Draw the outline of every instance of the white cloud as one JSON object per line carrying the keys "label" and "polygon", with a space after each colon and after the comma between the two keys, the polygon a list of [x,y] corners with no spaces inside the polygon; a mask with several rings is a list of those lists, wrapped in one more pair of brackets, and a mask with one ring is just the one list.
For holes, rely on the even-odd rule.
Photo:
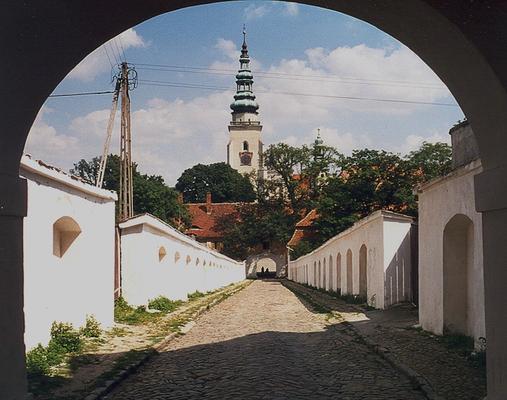
{"label": "white cloud", "polygon": [[264,17],[271,9],[271,5],[269,4],[265,4],[259,5],[251,4],[245,8],[244,13],[246,20],[250,20]]}
{"label": "white cloud", "polygon": [[34,157],[46,160],[47,162],[54,163],[68,162],[79,150],[79,141],[77,137],[59,134],[55,128],[46,122],[45,116],[54,110],[44,106],[39,112],[30,131],[25,148],[25,152],[33,155]]}
{"label": "white cloud", "polygon": [[233,60],[235,60],[239,58],[239,52],[237,48],[235,43],[231,40],[227,40],[223,38],[218,38],[215,46],[222,54],[229,58]]}
{"label": "white cloud", "polygon": [[296,3],[291,3],[289,2],[284,4],[285,10],[285,14],[291,16],[297,16],[299,13],[299,5]]}
{"label": "white cloud", "polygon": [[130,28],[119,35],[115,38],[107,42],[102,46],[98,48],[91,53],[83,60],[69,73],[68,77],[74,79],[85,81],[92,81],[100,74],[110,70],[110,66],[108,56],[113,64],[116,62],[113,54],[132,48],[144,47],[148,45],[139,34],[132,28]]}
{"label": "white cloud", "polygon": [[393,150],[404,155],[410,152],[419,149],[423,142],[434,143],[440,142],[450,144],[450,134],[445,134],[435,133],[429,136],[424,136],[411,134],[407,136],[402,144],[393,148]]}
{"label": "white cloud", "polygon": [[[341,154],[350,155],[354,149],[368,148],[372,148],[374,143],[374,142],[370,136],[366,134],[358,134],[349,132],[341,133],[335,128],[323,127],[320,130],[321,137],[325,144],[336,148]],[[310,144],[316,139],[317,131],[318,130],[314,129],[304,135],[298,136],[289,136],[282,139],[283,142],[294,146],[300,146],[304,144]]]}
{"label": "white cloud", "polygon": [[[336,146],[340,152],[347,154],[358,148],[382,148],[404,154],[418,147],[424,141],[448,141],[448,137],[435,132],[404,132],[398,127],[399,136],[395,139],[387,134],[378,132],[376,127],[384,125],[384,121],[416,118],[422,106],[390,103],[378,103],[319,97],[304,97],[272,92],[307,93],[360,97],[395,98],[419,101],[451,101],[447,90],[429,90],[398,83],[402,81],[429,82],[423,86],[442,85],[437,77],[409,49],[378,49],[362,45],[353,47],[339,47],[331,51],[321,48],[308,49],[302,58],[284,60],[265,68],[253,60],[252,65],[255,81],[254,87],[260,107],[260,118],[263,125],[263,140],[266,145],[282,141],[295,145],[313,142],[317,127],[321,127],[321,134],[326,144]],[[184,170],[196,164],[226,161],[227,127],[230,117],[229,106],[233,93],[225,91],[204,94],[189,100],[152,98],[143,108],[135,107],[132,113],[133,141],[133,156],[143,172],[162,175],[172,185]],[[45,120],[43,111],[33,126],[28,148],[35,147],[34,156],[53,162],[59,152],[60,162],[55,164],[67,169],[80,158],[88,158],[101,154],[110,110],[97,110],[72,120],[63,136]],[[234,72],[238,67],[237,59],[240,54],[233,41],[219,38],[216,45],[227,61],[213,62],[210,67],[231,70],[231,74],[222,76],[224,85],[234,87]],[[120,124],[116,122],[111,151],[117,151]],[[262,69],[279,75],[277,80],[255,72]],[[363,120],[370,122],[369,128],[362,124]]]}

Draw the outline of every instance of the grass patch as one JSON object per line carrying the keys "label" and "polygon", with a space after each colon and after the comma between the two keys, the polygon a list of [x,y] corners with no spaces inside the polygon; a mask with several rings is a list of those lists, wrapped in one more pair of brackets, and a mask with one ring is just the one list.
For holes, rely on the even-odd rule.
{"label": "grass patch", "polygon": [[115,322],[123,323],[133,325],[137,325],[155,321],[160,317],[159,315],[147,312],[145,306],[140,306],[135,308],[131,306],[121,297],[115,300],[114,315]]}
{"label": "grass patch", "polygon": [[187,296],[189,301],[191,301],[205,296],[207,294],[198,291],[194,291],[196,292],[190,293]]}
{"label": "grass patch", "polygon": [[163,296],[159,296],[154,299],[149,301],[148,306],[150,309],[154,309],[159,311],[163,313],[169,313],[174,311],[184,303],[180,300],[171,300]]}

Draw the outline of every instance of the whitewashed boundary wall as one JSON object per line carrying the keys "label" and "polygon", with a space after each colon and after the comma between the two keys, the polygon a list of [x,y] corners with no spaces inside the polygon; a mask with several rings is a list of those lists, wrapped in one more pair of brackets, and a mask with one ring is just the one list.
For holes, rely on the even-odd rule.
{"label": "whitewashed boundary wall", "polygon": [[387,211],[378,211],[357,222],[350,228],[332,238],[315,250],[289,263],[289,279],[327,290],[337,291],[343,294],[352,294],[367,297],[368,304],[376,308],[383,309],[395,303],[413,300],[413,292],[411,282],[412,267],[411,252],[411,240],[413,219],[407,216]]}
{"label": "whitewashed boundary wall", "polygon": [[128,303],[134,305],[146,305],[149,300],[161,295],[173,300],[186,300],[188,294],[197,291],[204,292],[216,289],[245,279],[245,267],[244,262],[238,262],[204,246],[158,219],[148,214],[144,214],[130,219],[119,224],[121,237],[121,256],[122,294]]}
{"label": "whitewashed boundary wall", "polygon": [[113,290],[115,216],[115,206],[116,194],[85,183],[59,170],[32,159],[28,156],[23,156],[19,174],[27,179],[28,187],[28,214],[24,221],[24,250],[25,342],[28,350],[40,342],[46,344],[49,339],[50,327],[53,321],[70,322],[77,326],[83,325],[87,315],[92,315],[105,327],[112,326],[114,309]]}
{"label": "whitewashed boundary wall", "polygon": [[476,160],[454,171],[445,177],[434,180],[421,187],[418,192],[419,202],[419,307],[420,321],[423,329],[439,334],[447,330],[468,335],[477,339],[485,335],[483,260],[482,233],[482,215],[476,211],[474,192],[474,177],[482,171],[481,162]]}

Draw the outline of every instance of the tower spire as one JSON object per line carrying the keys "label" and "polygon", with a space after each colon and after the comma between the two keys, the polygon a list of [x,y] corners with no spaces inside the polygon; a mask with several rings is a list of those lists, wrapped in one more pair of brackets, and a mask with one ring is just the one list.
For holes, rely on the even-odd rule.
{"label": "tower spire", "polygon": [[234,97],[234,101],[230,106],[233,111],[233,114],[242,113],[249,113],[256,114],[259,107],[255,99],[256,97],[253,93],[253,76],[249,66],[250,60],[248,52],[248,47],[246,43],[246,27],[244,24],[243,29],[243,42],[239,61],[240,67],[236,76],[237,91]]}

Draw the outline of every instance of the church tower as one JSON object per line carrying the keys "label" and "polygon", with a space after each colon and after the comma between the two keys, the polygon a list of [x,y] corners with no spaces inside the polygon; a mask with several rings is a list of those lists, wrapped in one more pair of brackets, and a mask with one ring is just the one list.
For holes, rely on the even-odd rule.
{"label": "church tower", "polygon": [[229,106],[232,110],[232,119],[228,127],[229,133],[229,142],[227,148],[227,161],[230,166],[243,174],[247,174],[255,172],[255,178],[262,178],[264,173],[262,158],[262,149],[261,134],[262,128],[258,116],[258,106],[253,93],[253,76],[249,66],[250,61],[246,41],[246,31],[244,27],[243,32],[243,41],[241,54],[239,59],[240,67],[236,76],[237,91],[234,97],[234,102]]}

